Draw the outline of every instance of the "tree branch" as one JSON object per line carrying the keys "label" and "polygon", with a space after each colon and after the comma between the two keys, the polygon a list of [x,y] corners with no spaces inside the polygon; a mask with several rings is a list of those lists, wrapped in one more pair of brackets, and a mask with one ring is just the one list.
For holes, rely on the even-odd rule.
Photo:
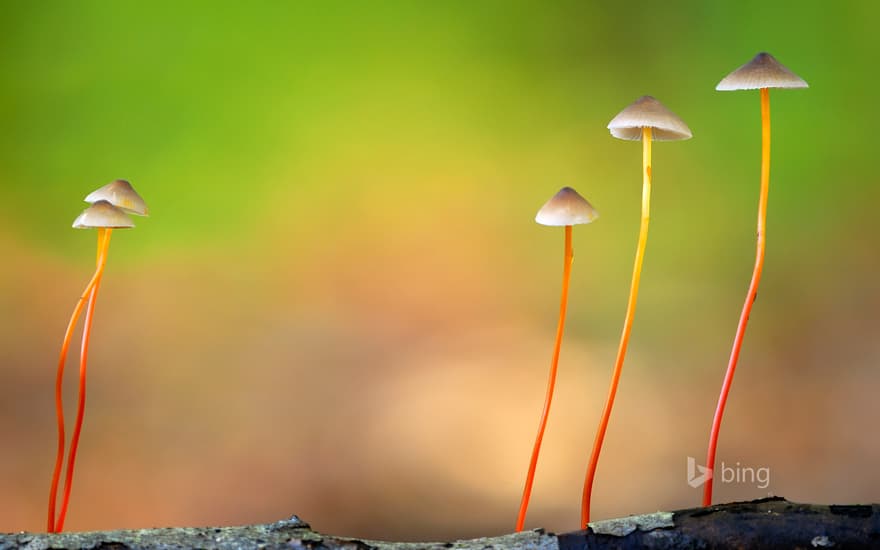
{"label": "tree branch", "polygon": [[821,505],[791,503],[779,497],[668,512],[662,512],[591,523],[588,530],[558,535],[537,530],[494,537],[451,542],[421,543],[397,543],[354,539],[320,534],[296,517],[270,524],[236,527],[200,528],[174,528],[51,534],[17,533],[0,536],[0,550],[28,549],[33,550],[91,548],[119,550],[170,550],[191,548],[229,550],[242,548],[352,550],[413,550],[417,549],[456,550],[517,550],[531,548],[543,550],[620,549],[638,548],[657,549],[715,548],[720,549],[777,547],[800,548],[880,548],[880,505]]}

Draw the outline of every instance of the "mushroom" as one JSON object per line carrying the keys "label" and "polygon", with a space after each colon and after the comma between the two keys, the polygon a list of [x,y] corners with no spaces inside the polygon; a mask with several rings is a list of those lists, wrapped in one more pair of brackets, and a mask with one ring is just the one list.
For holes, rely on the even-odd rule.
{"label": "mushroom", "polygon": [[535,218],[536,223],[549,226],[563,226],[565,237],[562,290],[559,316],[544,406],[528,469],[516,526],[516,532],[522,531],[530,498],[538,458],[554,391],[565,320],[571,268],[573,258],[572,241],[572,225],[590,223],[597,218],[598,214],[588,201],[570,187],[564,187],[542,206]]}
{"label": "mushroom", "polygon": [[[769,88],[807,88],[809,84],[780,63],[769,53],[763,52],[756,55],[751,61],[732,72],[720,81],[715,89],[721,91],[746,90],[760,89],[760,96],[762,127],[762,153],[757,228],[756,257],[751,280],[737,328],[726,373],[723,382],[711,428],[706,461],[708,472],[713,472],[718,438],[723,414],[737,364],[747,324],[753,304],[756,298],[763,267],[766,244],[766,216],[769,185],[770,153],[770,119]],[[713,480],[711,474],[704,485],[703,506],[709,506],[712,500]]]}
{"label": "mushroom", "polygon": [[[69,322],[62,345],[56,379],[55,397],[58,428],[58,445],[50,492],[48,510],[48,532],[58,532],[62,530],[68,507],[76,455],[84,413],[87,359],[90,333],[96,298],[105,266],[111,236],[113,228],[133,228],[133,224],[126,211],[146,216],[147,208],[143,201],[126,180],[117,180],[86,197],[86,201],[95,201],[73,221],[73,228],[98,228],[98,245],[95,272],[79,299]],[[64,368],[72,332],[85,306],[86,308],[80,361],[79,392],[76,422],[69,452],[62,505],[56,521],[55,515],[57,494],[63,462],[65,442],[65,433],[62,394]],[[95,197],[103,193],[105,198]],[[88,307],[84,302],[88,296]],[[114,201],[123,206],[115,206]]]}
{"label": "mushroom", "polygon": [[122,179],[117,179],[92,192],[84,198],[85,202],[94,203],[100,200],[105,200],[129,213],[144,216],[149,214],[148,208],[145,202],[135,190],[129,181]]}
{"label": "mushroom", "polygon": [[652,179],[652,166],[651,162],[652,140],[662,141],[683,140],[691,138],[692,134],[688,127],[680,118],[651,96],[643,96],[627,107],[611,120],[607,127],[613,137],[626,140],[641,140],[643,147],[643,184],[640,228],[625,319],[607,400],[597,431],[588,467],[583,491],[581,515],[582,528],[586,528],[590,517],[590,505],[592,488],[601,448],[611,413],[623,365],[636,308],[641,270],[647,241],[650,213],[650,202]]}

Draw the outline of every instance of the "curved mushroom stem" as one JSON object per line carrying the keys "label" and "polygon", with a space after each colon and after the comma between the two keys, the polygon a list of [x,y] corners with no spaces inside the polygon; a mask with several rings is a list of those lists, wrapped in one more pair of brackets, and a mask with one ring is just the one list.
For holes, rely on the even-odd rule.
{"label": "curved mushroom stem", "polygon": [[[86,359],[91,322],[94,309],[94,302],[106,263],[107,253],[110,241],[111,229],[98,228],[98,247],[95,273],[80,298],[70,322],[64,339],[56,384],[56,403],[59,433],[58,450],[49,501],[49,533],[56,533],[62,531],[69,500],[75,459],[84,411],[85,389]],[[55,518],[56,498],[63,460],[65,439],[62,401],[61,397],[62,393],[64,363],[73,329],[82,311],[87,295],[89,299],[83,335],[83,344],[80,368],[79,397],[77,417],[68,460],[63,499],[57,522]]]}
{"label": "curved mushroom stem", "polygon": [[62,532],[68,508],[77,451],[84,415],[86,392],[86,382],[88,347],[89,347],[91,327],[96,301],[97,294],[106,264],[112,229],[98,228],[98,250],[96,262],[96,275],[94,284],[90,294],[84,324],[81,349],[79,380],[79,389],[77,413],[68,459],[63,498],[56,525],[56,532]]}
{"label": "curved mushroom stem", "polygon": [[531,456],[530,462],[516,525],[516,532],[522,531],[530,498],[539,453],[547,422],[554,391],[566,315],[571,267],[573,259],[572,242],[572,226],[568,224],[565,228],[565,236],[563,276],[560,309],[557,329],[545,401],[538,431]]}
{"label": "curved mushroom stem", "polygon": [[56,458],[51,485],[48,506],[48,532],[52,533],[56,532],[55,514],[58,488],[64,459],[65,445],[65,427],[63,405],[63,378],[67,354],[74,329],[86,304],[86,298],[91,296],[93,290],[100,280],[103,269],[101,262],[102,251],[106,258],[106,246],[109,246],[109,230],[107,230],[107,238],[104,240],[104,230],[99,228],[97,253],[96,270],[79,299],[69,321],[64,337],[61,349],[56,377],[55,392],[55,399],[58,435]]}
{"label": "curved mushroom stem", "polygon": [[762,124],[762,150],[761,175],[757,229],[756,258],[751,281],[738,324],[728,366],[723,382],[711,429],[707,454],[706,467],[709,474],[704,486],[703,506],[710,506],[712,501],[713,476],[718,436],[724,410],[733,379],[751,310],[756,299],[763,268],[766,243],[766,217],[769,188],[770,150],[770,117],[769,88],[760,88]]}
{"label": "curved mushroom stem", "polygon": [[616,394],[626,353],[636,308],[641,272],[647,241],[650,217],[650,203],[652,179],[652,131],[650,127],[642,127],[643,156],[643,182],[641,222],[628,302],[624,324],[608,395],[596,435],[588,467],[582,497],[581,526],[585,530],[590,520],[591,494],[600,453]]}

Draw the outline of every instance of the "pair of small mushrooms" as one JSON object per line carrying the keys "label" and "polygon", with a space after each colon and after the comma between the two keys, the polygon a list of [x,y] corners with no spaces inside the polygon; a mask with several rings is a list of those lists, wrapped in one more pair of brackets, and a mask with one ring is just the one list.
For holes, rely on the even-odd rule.
{"label": "pair of small mushrooms", "polygon": [[[78,301],[67,327],[62,345],[56,378],[55,398],[58,433],[57,451],[50,489],[47,523],[49,533],[62,532],[68,508],[78,445],[84,416],[88,349],[92,322],[97,295],[106,262],[112,229],[135,227],[128,213],[144,216],[148,215],[148,209],[144,201],[127,180],[116,180],[91,193],[84,199],[91,205],[73,221],[73,228],[98,228],[98,247],[95,272]],[[86,309],[80,358],[79,385],[77,414],[69,452],[67,456],[67,466],[61,507],[56,517],[56,502],[64,458],[66,441],[63,405],[63,377],[66,358],[74,329],[84,308]]]}
{"label": "pair of small mushrooms", "polygon": [[133,228],[134,224],[128,213],[143,216],[148,216],[148,206],[127,180],[118,179],[92,192],[85,197],[84,201],[91,204],[73,222],[73,228]]}
{"label": "pair of small mushrooms", "polygon": [[[581,518],[582,528],[586,528],[590,519],[591,493],[602,445],[614,402],[628,345],[636,308],[642,265],[646,247],[650,217],[650,203],[652,179],[652,141],[670,141],[690,139],[693,135],[684,121],[651,96],[643,96],[620,112],[607,126],[612,136],[623,140],[641,140],[643,147],[643,186],[640,228],[625,319],[608,395],[596,434],[587,470],[582,497]],[[769,183],[769,102],[768,87],[797,88],[807,87],[806,82],[782,65],[769,53],[759,53],[756,57],[724,78],[717,86],[716,90],[761,89],[763,136],[761,186],[758,226],[758,252],[753,279],[743,312],[712,430],[707,466],[712,468],[720,420],[750,310],[755,296],[763,262],[767,191]],[[591,222],[599,216],[590,203],[570,187],[564,187],[537,212],[536,222],[543,225],[565,227],[565,238],[562,295],[559,318],[544,406],[530,461],[516,526],[517,532],[523,528],[538,457],[553,395],[564,326],[572,258],[572,226]],[[705,488],[704,506],[711,504],[711,477]]]}
{"label": "pair of small mushrooms", "polygon": [[[653,140],[665,141],[689,139],[692,135],[686,124],[652,96],[643,96],[620,112],[608,125],[611,136],[626,140],[641,140],[643,144],[643,177],[642,216],[635,262],[623,332],[613,375],[611,388],[597,434],[585,485],[582,512],[582,523],[587,524],[589,513],[589,499],[600,448],[606,430],[618,383],[635,312],[641,270],[647,239],[650,215],[651,175],[651,145]],[[572,229],[574,225],[590,223],[598,217],[598,213],[587,200],[570,187],[564,187],[541,208],[535,218],[537,223],[549,226],[563,226],[565,230],[564,262],[561,304],[546,396],[537,436],[533,447],[516,525],[517,532],[523,529],[539,454],[553,396],[564,327],[572,259]]]}

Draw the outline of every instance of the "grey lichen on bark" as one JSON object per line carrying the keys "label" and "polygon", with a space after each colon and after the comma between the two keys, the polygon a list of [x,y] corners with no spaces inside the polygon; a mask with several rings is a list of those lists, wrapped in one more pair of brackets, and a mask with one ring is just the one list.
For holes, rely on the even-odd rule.
{"label": "grey lichen on bark", "polygon": [[295,516],[275,523],[235,527],[171,528],[51,534],[17,533],[0,536],[0,550],[98,549],[105,550],[173,550],[184,549],[229,550],[247,548],[271,549],[374,550],[526,550],[560,550],[646,548],[650,549],[727,548],[880,548],[880,505],[825,505],[792,503],[778,497],[715,505],[707,507],[640,515],[591,523],[589,529],[556,535],[539,529],[493,537],[447,542],[385,542],[326,535],[312,530],[310,526]]}

